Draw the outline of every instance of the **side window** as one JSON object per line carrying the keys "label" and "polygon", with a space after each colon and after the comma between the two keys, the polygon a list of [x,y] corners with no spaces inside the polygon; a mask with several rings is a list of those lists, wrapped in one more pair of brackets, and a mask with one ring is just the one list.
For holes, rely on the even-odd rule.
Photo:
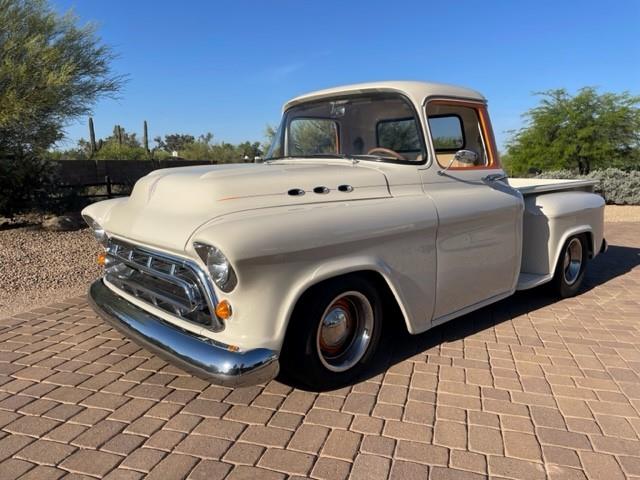
{"label": "side window", "polygon": [[288,154],[293,155],[309,155],[333,153],[338,153],[338,124],[334,120],[326,119],[302,118],[295,118],[289,123],[288,140]]}
{"label": "side window", "polygon": [[436,100],[427,104],[426,110],[429,128],[437,162],[441,167],[462,168],[495,168],[493,144],[489,122],[483,106],[470,103]]}
{"label": "side window", "polygon": [[400,119],[379,121],[376,126],[377,142],[377,146],[390,149],[396,152],[420,152],[422,149],[420,138],[416,122],[413,117],[408,119]]}
{"label": "side window", "polygon": [[429,117],[428,121],[434,148],[436,152],[444,152],[457,151],[464,148],[465,144],[464,134],[462,121],[460,117],[456,115],[440,115]]}

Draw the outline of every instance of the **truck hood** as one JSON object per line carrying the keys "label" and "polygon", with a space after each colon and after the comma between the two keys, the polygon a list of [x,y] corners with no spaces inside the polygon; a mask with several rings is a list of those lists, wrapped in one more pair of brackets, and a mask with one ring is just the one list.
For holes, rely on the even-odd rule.
{"label": "truck hood", "polygon": [[189,167],[157,170],[137,181],[130,197],[113,205],[106,217],[101,220],[105,229],[113,235],[170,251],[183,252],[189,239],[198,228],[212,219],[237,212],[263,208],[390,197],[386,176],[372,165],[328,161],[288,160],[262,164],[235,164]]}

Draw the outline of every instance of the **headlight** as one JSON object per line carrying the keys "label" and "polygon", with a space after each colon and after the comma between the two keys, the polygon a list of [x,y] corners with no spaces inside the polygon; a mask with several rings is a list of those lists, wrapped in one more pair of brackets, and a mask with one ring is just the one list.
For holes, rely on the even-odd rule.
{"label": "headlight", "polygon": [[229,261],[219,249],[213,246],[200,243],[194,243],[195,250],[206,265],[215,284],[224,292],[229,292],[233,290],[237,283],[236,275]]}
{"label": "headlight", "polygon": [[100,244],[106,247],[108,240],[108,236],[105,231],[103,227],[99,224],[92,218],[83,214],[83,218],[88,225],[90,227],[95,238]]}

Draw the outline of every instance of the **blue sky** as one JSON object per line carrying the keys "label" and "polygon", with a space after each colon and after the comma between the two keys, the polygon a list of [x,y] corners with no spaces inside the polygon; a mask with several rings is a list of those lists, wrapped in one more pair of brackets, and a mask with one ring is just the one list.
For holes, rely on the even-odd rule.
{"label": "blue sky", "polygon": [[[335,1],[203,1],[51,0],[55,9],[61,12],[73,9],[82,22],[95,21],[104,42],[110,44],[120,57],[113,64],[115,72],[130,76],[119,100],[104,99],[97,104],[93,114],[98,137],[109,135],[116,122],[129,131],[141,132],[143,119],[148,121],[150,137],[175,132],[197,134],[212,131],[215,141],[262,140],[265,124],[278,124],[282,104],[289,98],[312,90],[355,82],[394,79],[423,80],[459,84],[479,90],[487,96],[498,144],[503,145],[508,131],[522,126],[521,114],[537,102],[532,92],[563,86],[572,91],[586,85],[598,86],[604,91],[640,93],[640,4],[639,0],[617,1],[447,1]],[[87,135],[86,117],[67,127],[68,140],[60,146],[66,148]]]}

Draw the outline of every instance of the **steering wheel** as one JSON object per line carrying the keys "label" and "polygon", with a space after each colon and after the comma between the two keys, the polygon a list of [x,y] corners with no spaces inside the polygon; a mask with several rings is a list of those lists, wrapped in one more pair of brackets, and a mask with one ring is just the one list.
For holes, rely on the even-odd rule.
{"label": "steering wheel", "polygon": [[374,147],[367,152],[368,155],[375,155],[376,153],[380,153],[384,154],[389,155],[399,160],[406,160],[406,158],[400,154],[390,149],[382,147]]}

